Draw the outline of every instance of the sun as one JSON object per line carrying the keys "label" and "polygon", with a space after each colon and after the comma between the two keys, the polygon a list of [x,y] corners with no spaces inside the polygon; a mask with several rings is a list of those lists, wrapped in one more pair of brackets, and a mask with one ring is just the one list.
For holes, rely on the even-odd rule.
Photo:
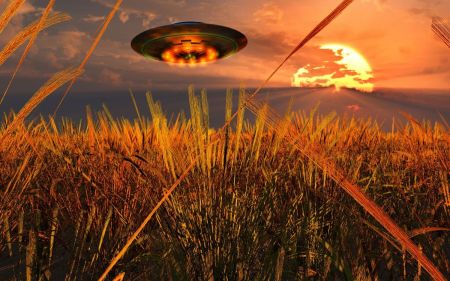
{"label": "sun", "polygon": [[340,44],[328,44],[320,46],[320,50],[329,50],[334,53],[335,59],[331,61],[325,59],[322,64],[316,65],[307,64],[306,66],[300,68],[297,72],[293,74],[292,81],[292,86],[297,87],[327,87],[334,86],[338,92],[342,88],[354,89],[365,92],[372,92],[374,88],[374,84],[371,82],[374,77],[372,68],[364,56],[354,49],[348,46]]}

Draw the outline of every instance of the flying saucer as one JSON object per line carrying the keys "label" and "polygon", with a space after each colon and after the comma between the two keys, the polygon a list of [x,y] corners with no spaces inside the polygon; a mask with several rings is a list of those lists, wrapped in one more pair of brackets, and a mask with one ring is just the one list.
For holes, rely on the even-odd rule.
{"label": "flying saucer", "polygon": [[247,39],[244,34],[236,30],[223,26],[198,22],[181,22],[173,24],[154,28],[143,32],[135,37],[131,43],[132,48],[138,53],[148,58],[175,64],[195,64],[211,62],[227,57],[234,54],[244,48],[247,44]]}

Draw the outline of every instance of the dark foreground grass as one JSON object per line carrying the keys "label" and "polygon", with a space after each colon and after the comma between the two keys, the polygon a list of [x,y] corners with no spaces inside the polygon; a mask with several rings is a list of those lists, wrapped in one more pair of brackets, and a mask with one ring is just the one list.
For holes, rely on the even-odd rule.
{"label": "dark foreground grass", "polygon": [[[67,121],[59,129],[53,120],[37,120],[17,129],[4,140],[0,152],[0,275],[2,280],[96,280],[167,189],[194,159],[198,159],[195,167],[157,214],[114,269],[113,277],[124,271],[126,280],[412,280],[428,280],[429,276],[420,267],[395,241],[323,171],[303,156],[284,139],[283,130],[266,128],[264,107],[254,124],[244,122],[242,113],[223,137],[218,137],[208,126],[208,109],[205,94],[201,100],[190,93],[191,118],[181,117],[171,124],[165,118],[159,105],[148,98],[153,120],[113,120],[106,109],[95,120],[88,114],[86,128]],[[449,209],[450,205],[448,160],[450,156],[449,130],[443,124],[397,124],[394,132],[383,132],[375,122],[332,116],[315,116],[314,110],[309,114],[287,112],[285,122],[277,125],[297,129],[299,142],[310,148],[326,149],[330,159],[345,171],[347,177],[359,185],[407,232],[445,276],[450,275],[450,264]],[[9,123],[8,118],[2,126],[2,133]]]}

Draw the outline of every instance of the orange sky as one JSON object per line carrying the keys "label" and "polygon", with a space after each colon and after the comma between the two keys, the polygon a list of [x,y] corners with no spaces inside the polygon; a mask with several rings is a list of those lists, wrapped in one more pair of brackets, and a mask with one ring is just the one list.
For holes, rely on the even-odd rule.
{"label": "orange sky", "polygon": [[[168,87],[185,88],[190,82],[200,87],[236,87],[242,82],[248,86],[258,86],[302,38],[324,17],[339,4],[340,0],[285,0],[271,1],[213,0],[209,1],[193,0],[129,0],[124,2],[122,8],[116,16],[87,66],[86,72],[75,89],[113,89]],[[270,86],[291,86],[291,76],[300,68],[308,64],[319,64],[327,58],[319,48],[321,44],[340,43],[358,50],[367,60],[373,69],[375,87],[411,88],[433,88],[450,89],[450,50],[431,32],[431,18],[436,15],[450,20],[450,0],[356,0],[337,19],[289,61],[273,79]],[[234,56],[207,66],[193,69],[184,69],[145,59],[134,52],[130,47],[130,41],[137,34],[146,29],[179,21],[201,21],[229,26],[246,34],[249,42],[247,48]],[[15,89],[24,89],[33,83],[19,82],[37,79],[44,82],[54,71],[80,63],[103,17],[108,13],[114,0],[81,0],[77,1],[57,0],[55,9],[69,13],[74,19],[42,33],[17,78]],[[40,9],[46,4],[41,1],[27,1],[27,6],[5,31],[0,39],[2,45],[19,29],[38,17]],[[17,55],[0,69],[0,81],[3,86],[17,61]]]}
{"label": "orange sky", "polygon": [[[285,75],[289,74],[290,70],[308,60],[307,56],[315,56],[315,50],[311,50],[313,46],[331,43],[341,43],[352,47],[360,52],[367,60],[373,68],[375,77],[374,82],[377,87],[422,88],[450,88],[450,50],[443,43],[436,39],[430,28],[432,16],[440,16],[450,18],[450,1],[416,1],[412,0],[392,1],[356,1],[334,22],[315,39],[297,56],[299,64],[291,63],[282,76],[278,75],[277,80],[282,82]],[[337,1],[325,0],[321,1],[286,1],[278,6],[282,15],[277,23],[262,23],[264,29],[273,32],[284,30],[288,35],[286,40],[293,41],[303,36],[309,28],[313,26],[321,16],[325,15]],[[274,3],[272,10],[276,7]]]}

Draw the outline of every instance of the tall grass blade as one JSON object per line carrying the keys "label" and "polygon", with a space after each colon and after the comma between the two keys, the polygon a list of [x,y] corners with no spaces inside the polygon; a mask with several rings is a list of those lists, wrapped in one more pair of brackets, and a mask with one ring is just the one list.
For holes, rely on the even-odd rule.
{"label": "tall grass blade", "polygon": [[240,145],[243,126],[244,120],[245,108],[244,104],[245,100],[245,90],[242,85],[239,90],[238,105],[236,125],[235,140],[235,146],[233,163],[235,163],[237,159],[239,151]]}
{"label": "tall grass blade", "polygon": [[[105,19],[101,28],[99,32],[93,42],[85,57],[80,65],[79,64],[78,70],[81,71],[85,66],[87,62],[96,48],[112,19],[116,13],[123,1],[124,0],[116,0],[116,2],[112,9],[108,15]],[[77,77],[74,77],[67,88],[62,97],[55,110],[53,114],[53,118],[54,117],[62,104],[65,98],[68,94],[76,81]]]}
{"label": "tall grass blade", "polygon": [[36,234],[34,230],[30,230],[29,233],[28,243],[26,251],[26,281],[30,281],[34,280],[33,276],[35,264],[36,246],[37,241],[36,236]]}
{"label": "tall grass blade", "polygon": [[[184,171],[178,179],[172,186],[165,195],[158,203],[156,207],[153,209],[140,226],[128,240],[124,247],[121,250],[113,259],[110,264],[98,280],[104,280],[108,274],[119,260],[121,259],[131,245],[136,239],[139,234],[144,228],[161,205],[166,201],[169,196],[196,165],[198,158],[195,158],[191,163]],[[286,58],[269,76],[255,92],[250,97],[255,97],[259,92],[271,79],[292,55],[293,55],[328,25],[351,4],[354,0],[345,0],[340,3],[336,9],[335,9],[310,32],[295,48]],[[237,111],[231,117],[229,121],[225,123],[221,130],[219,130],[218,135],[223,134],[224,129],[230,125],[232,121],[237,115],[239,111]]]}
{"label": "tall grass blade", "polygon": [[16,129],[23,124],[26,117],[46,98],[56,90],[63,85],[69,81],[80,75],[82,71],[72,68],[67,69],[57,73],[46,82],[30,99],[22,108],[9,125],[3,132],[0,140],[0,144],[4,141],[6,137]]}
{"label": "tall grass blade", "polygon": [[111,261],[109,265],[105,270],[98,280],[101,281],[105,280],[105,279],[109,273],[120,259],[124,256],[128,249],[136,239],[160,207],[170,196],[176,188],[188,175],[191,169],[195,166],[195,162],[192,162],[188,168],[184,172],[165,193],[165,194],[152,210],[147,216],[137,229],[131,236],[126,243],[115,257]]}
{"label": "tall grass blade", "polygon": [[[227,89],[226,98],[225,118],[225,122],[228,122],[231,117],[232,113],[232,105],[233,93],[231,89]],[[230,144],[230,139],[231,129],[232,128],[228,127],[225,130],[225,140],[223,160],[223,166],[225,167],[227,166],[228,152]]]}
{"label": "tall grass blade", "polygon": [[209,121],[209,107],[207,98],[207,94],[206,89],[202,89],[201,94],[201,103],[203,122],[203,127],[205,132],[205,136],[208,140]]}
{"label": "tall grass blade", "polygon": [[68,14],[59,12],[54,14],[47,17],[44,23],[40,26],[40,30],[39,29],[40,20],[32,23],[25,27],[10,40],[3,48],[0,52],[0,66],[3,65],[8,58],[27,40],[36,33],[36,30],[42,31],[43,30],[48,28],[56,24],[71,20],[71,18]]}
{"label": "tall grass blade", "polygon": [[444,20],[438,17],[434,17],[432,20],[432,29],[435,34],[446,46],[450,48],[450,28],[444,21]]}
{"label": "tall grass blade", "polygon": [[12,0],[8,5],[1,15],[0,18],[0,34],[2,33],[4,29],[7,25],[11,19],[23,4],[26,1],[24,0]]}
{"label": "tall grass blade", "polygon": [[3,220],[4,227],[6,234],[6,240],[9,256],[12,257],[13,255],[12,244],[11,235],[11,231],[8,217],[4,217]]}
{"label": "tall grass blade", "polygon": [[55,0],[50,0],[39,21],[37,26],[35,30],[31,36],[30,40],[25,49],[14,71],[0,100],[1,105],[16,75],[24,61],[35,41],[50,12],[55,2]]}
{"label": "tall grass blade", "polygon": [[22,243],[23,236],[24,218],[24,211],[25,210],[21,209],[19,214],[18,225],[18,242],[21,243]]}
{"label": "tall grass blade", "polygon": [[131,89],[129,91],[132,102],[140,124],[143,129],[143,120],[141,116],[140,111],[138,106],[134,95]]}

